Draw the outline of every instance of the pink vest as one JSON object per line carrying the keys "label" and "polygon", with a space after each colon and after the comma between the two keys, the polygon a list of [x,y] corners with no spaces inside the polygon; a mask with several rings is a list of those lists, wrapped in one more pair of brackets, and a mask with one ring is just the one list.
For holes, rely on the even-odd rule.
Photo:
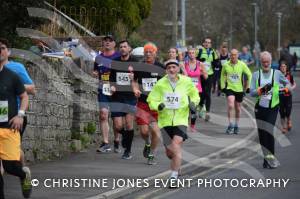
{"label": "pink vest", "polygon": [[192,80],[199,92],[200,94],[202,91],[202,89],[200,77],[201,73],[200,66],[200,62],[198,61],[196,61],[196,66],[195,70],[190,70],[189,65],[189,61],[186,61],[185,64],[185,69],[187,74]]}

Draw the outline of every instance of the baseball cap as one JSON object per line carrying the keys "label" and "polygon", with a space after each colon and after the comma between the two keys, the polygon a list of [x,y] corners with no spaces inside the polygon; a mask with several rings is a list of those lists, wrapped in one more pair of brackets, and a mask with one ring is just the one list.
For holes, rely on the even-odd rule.
{"label": "baseball cap", "polygon": [[103,40],[110,39],[113,41],[115,41],[115,39],[113,35],[109,34],[105,35],[103,38]]}

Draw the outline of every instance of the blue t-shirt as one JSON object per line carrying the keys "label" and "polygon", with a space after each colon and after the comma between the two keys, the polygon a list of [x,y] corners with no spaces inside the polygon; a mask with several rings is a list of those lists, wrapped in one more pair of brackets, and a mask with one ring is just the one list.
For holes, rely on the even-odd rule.
{"label": "blue t-shirt", "polygon": [[244,54],[245,53],[241,53],[240,55],[239,53],[239,59],[244,62],[248,65],[248,63],[253,61],[253,59],[250,53]]}
{"label": "blue t-shirt", "polygon": [[100,81],[99,86],[99,90],[103,89],[102,88],[102,81],[110,81],[110,77],[111,65],[112,60],[117,58],[121,56],[121,54],[120,53],[116,51],[116,52],[109,56],[106,56],[102,53],[95,58],[94,69],[96,71],[98,71],[99,75],[99,79]]}
{"label": "blue t-shirt", "polygon": [[[21,80],[22,83],[25,84],[29,85],[33,84],[33,82],[25,68],[24,65],[18,62],[9,61],[5,66],[8,69],[16,73]],[[17,101],[18,109],[19,111],[20,105],[20,99],[18,96]]]}

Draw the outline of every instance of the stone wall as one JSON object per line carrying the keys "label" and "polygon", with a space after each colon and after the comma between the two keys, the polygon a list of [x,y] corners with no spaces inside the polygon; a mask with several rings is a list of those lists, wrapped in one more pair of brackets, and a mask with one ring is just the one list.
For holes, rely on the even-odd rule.
{"label": "stone wall", "polygon": [[[30,96],[30,100],[28,114],[28,125],[25,133],[23,137],[23,149],[27,160],[31,162],[60,158],[72,151],[71,142],[72,144],[72,137],[84,134],[87,124],[92,122],[96,127],[96,134],[99,133],[98,126],[97,89],[97,80],[93,79],[89,74],[92,69],[92,63],[84,63],[78,59],[74,62],[71,58],[63,59],[48,58],[43,60],[27,62],[26,67],[37,88],[37,92],[35,96]],[[100,136],[95,135],[91,135],[93,141]]]}

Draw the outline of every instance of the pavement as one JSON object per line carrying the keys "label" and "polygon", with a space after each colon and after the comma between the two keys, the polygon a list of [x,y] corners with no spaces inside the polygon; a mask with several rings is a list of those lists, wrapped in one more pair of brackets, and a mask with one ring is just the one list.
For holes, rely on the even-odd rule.
{"label": "pavement", "polygon": [[[115,198],[119,198],[127,196],[136,192],[143,191],[147,185],[152,188],[155,179],[167,179],[169,176],[169,160],[166,158],[162,144],[160,144],[157,157],[158,165],[146,165],[147,160],[142,155],[144,143],[136,130],[132,151],[133,158],[129,160],[120,159],[122,154],[111,153],[107,154],[102,154],[96,153],[96,147],[91,147],[88,151],[79,153],[73,153],[61,160],[49,161],[36,164],[30,166],[32,173],[33,182],[36,186],[33,189],[31,199],[46,199],[50,198],[65,199],[78,199]],[[192,172],[204,172],[215,167],[216,162],[228,162],[234,157],[239,157],[243,149],[256,138],[255,125],[253,121],[253,109],[251,101],[246,102],[242,111],[241,128],[239,135],[226,135],[225,131],[227,127],[226,108],[226,102],[225,97],[217,97],[213,94],[211,121],[206,123],[203,119],[198,119],[196,124],[198,132],[194,133],[188,132],[189,138],[183,145],[183,159],[182,174],[186,175]],[[22,198],[19,179],[13,176],[4,175],[6,199],[17,199]],[[135,180],[135,187],[124,185],[124,179]],[[118,182],[117,187],[114,188],[114,181]],[[145,180],[138,184],[139,180]],[[162,182],[159,186],[163,187]]]}

